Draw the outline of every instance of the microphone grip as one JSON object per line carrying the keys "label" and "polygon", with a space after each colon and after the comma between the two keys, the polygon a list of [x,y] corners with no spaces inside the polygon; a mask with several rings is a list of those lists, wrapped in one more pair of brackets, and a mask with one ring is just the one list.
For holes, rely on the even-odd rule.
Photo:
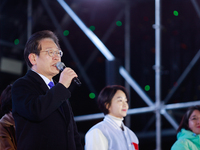
{"label": "microphone grip", "polygon": [[[57,69],[61,71],[63,71],[66,67],[64,63],[60,62],[59,61],[56,65]],[[80,81],[77,77],[75,77],[71,80],[74,82],[79,86],[81,86],[82,83]]]}
{"label": "microphone grip", "polygon": [[79,86],[81,86],[82,83],[80,81],[77,77],[75,77],[73,78],[73,82],[74,82]]}

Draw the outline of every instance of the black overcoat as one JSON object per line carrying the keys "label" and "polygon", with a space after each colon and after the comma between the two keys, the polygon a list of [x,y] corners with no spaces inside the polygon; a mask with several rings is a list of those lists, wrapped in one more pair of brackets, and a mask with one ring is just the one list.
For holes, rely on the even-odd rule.
{"label": "black overcoat", "polygon": [[82,150],[83,148],[81,142],[74,119],[72,111],[68,99],[71,95],[70,91],[66,87],[60,83],[57,83],[53,88],[49,89],[42,78],[36,73],[31,70],[29,70],[24,77],[20,78],[13,83],[12,90],[12,103],[13,105],[12,110],[15,122],[16,128],[16,135],[18,147],[18,150]]}

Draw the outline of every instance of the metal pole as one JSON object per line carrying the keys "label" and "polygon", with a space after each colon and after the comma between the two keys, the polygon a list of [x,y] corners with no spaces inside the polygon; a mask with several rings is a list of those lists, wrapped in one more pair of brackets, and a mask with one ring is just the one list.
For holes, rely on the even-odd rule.
{"label": "metal pole", "polygon": [[151,106],[155,105],[154,104],[150,98],[148,96],[138,84],[129,74],[124,67],[120,66],[119,69],[119,71],[121,75],[129,84],[137,93],[144,101],[144,103],[145,101],[147,105]]}
{"label": "metal pole", "polygon": [[31,35],[32,33],[32,0],[28,0],[27,14],[27,38],[28,40]]}
{"label": "metal pole", "polygon": [[[14,47],[20,49],[24,49],[24,45],[19,45],[21,44],[15,45],[14,43],[2,40],[0,40],[0,45],[7,46],[7,47],[14,48]],[[1,52],[2,52],[2,51],[1,50]]]}
{"label": "metal pole", "polygon": [[[130,4],[128,0],[126,1],[125,16],[125,69],[128,70],[126,71],[130,73]],[[129,102],[129,106],[131,106],[131,97],[130,86],[127,81],[126,83],[125,81],[125,86],[129,94],[130,101]],[[131,117],[128,115],[125,120],[126,126],[130,127],[131,125]]]}
{"label": "metal pole", "polygon": [[161,85],[160,72],[161,68],[160,61],[161,37],[161,32],[160,10],[160,0],[155,0],[155,92],[156,110],[156,148],[157,150],[161,150],[161,116],[160,111],[161,101],[160,103],[161,97]]}
{"label": "metal pole", "polygon": [[[173,104],[163,105],[161,108],[161,113],[165,113],[166,110],[170,110],[186,108],[194,105],[198,105],[200,104],[200,100],[192,102],[179,103],[175,104]],[[154,112],[155,110],[155,106],[151,106],[149,107],[145,107],[129,109],[127,113],[128,115],[132,115],[145,113]],[[96,119],[102,118],[104,117],[103,113],[98,113],[94,114],[84,115],[79,116],[75,116],[75,121],[84,121]]]}
{"label": "metal pole", "polygon": [[[28,40],[31,35],[32,33],[32,0],[28,0],[27,9],[27,38]],[[31,67],[27,66],[27,70],[31,69],[29,68]]]}
{"label": "metal pole", "polygon": [[191,71],[192,69],[198,61],[200,57],[200,49],[195,56],[187,67],[179,78],[176,83],[176,85],[174,85],[172,89],[171,89],[169,93],[164,100],[165,104],[169,102],[170,99],[174,94],[180,86],[183,81],[184,81],[187,76]]}
{"label": "metal pole", "polygon": [[[106,59],[110,61],[115,59],[114,55],[109,51],[106,47],[98,38],[92,31],[85,26],[85,25],[80,19],[72,10],[67,4],[64,0],[57,0],[60,4],[65,10],[72,18],[80,28],[88,37],[101,52],[106,58]],[[146,103],[150,106],[154,105],[154,104],[151,100],[142,89],[129,74],[122,66],[118,68],[121,75],[130,85],[133,89],[135,89],[138,94],[143,98]],[[45,1],[47,0],[42,0],[43,3],[47,2]],[[52,18],[53,18],[52,14],[51,12],[52,15],[48,15]],[[53,23],[55,23],[54,20]]]}
{"label": "metal pole", "polygon": [[[100,40],[104,43],[106,43],[109,38],[109,37],[112,33],[116,27],[116,21],[120,20],[123,16],[125,11],[123,10],[121,10],[116,17],[113,22],[109,27],[108,29],[105,33],[102,39]],[[95,59],[99,53],[98,49],[96,47],[93,52],[87,60],[84,66],[84,70],[87,70],[92,63]]]}
{"label": "metal pole", "polygon": [[200,18],[200,6],[199,8],[198,4],[196,0],[191,0],[194,7],[197,13],[199,18]]}

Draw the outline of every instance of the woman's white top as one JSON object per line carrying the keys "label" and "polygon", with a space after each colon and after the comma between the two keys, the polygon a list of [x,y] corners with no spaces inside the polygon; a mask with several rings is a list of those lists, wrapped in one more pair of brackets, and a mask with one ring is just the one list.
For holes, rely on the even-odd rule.
{"label": "woman's white top", "polygon": [[103,121],[95,125],[86,133],[85,138],[85,150],[138,150],[138,146],[139,142],[137,137],[134,133],[133,131],[132,131],[127,127],[123,124],[123,118],[121,119],[114,117],[110,115],[106,115]]}

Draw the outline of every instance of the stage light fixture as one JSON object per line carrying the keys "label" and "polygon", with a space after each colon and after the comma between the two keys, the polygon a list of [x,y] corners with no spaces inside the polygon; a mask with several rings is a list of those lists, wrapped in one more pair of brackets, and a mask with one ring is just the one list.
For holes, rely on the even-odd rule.
{"label": "stage light fixture", "polygon": [[144,91],[149,91],[150,90],[150,86],[148,85],[146,85],[144,89],[146,90]]}
{"label": "stage light fixture", "polygon": [[89,96],[92,100],[93,99],[97,96],[93,93],[90,93]]}
{"label": "stage light fixture", "polygon": [[122,26],[122,22],[121,21],[117,21],[116,24],[118,26]]}
{"label": "stage light fixture", "polygon": [[69,31],[67,30],[66,29],[63,33],[64,36],[68,36],[69,35]]}
{"label": "stage light fixture", "polygon": [[91,31],[94,31],[95,30],[95,26],[91,26],[89,27]]}
{"label": "stage light fixture", "polygon": [[18,45],[19,43],[19,39],[15,39],[14,42],[15,45]]}
{"label": "stage light fixture", "polygon": [[173,11],[174,16],[178,16],[179,15],[178,11],[174,10],[176,11]]}

